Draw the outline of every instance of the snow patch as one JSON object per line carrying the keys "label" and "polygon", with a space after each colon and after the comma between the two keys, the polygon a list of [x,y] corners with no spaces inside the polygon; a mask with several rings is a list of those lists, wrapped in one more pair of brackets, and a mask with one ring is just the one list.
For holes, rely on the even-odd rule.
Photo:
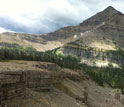
{"label": "snow patch", "polygon": [[104,67],[107,67],[111,64],[113,67],[118,68],[119,68],[119,65],[115,63],[112,63],[108,61],[96,60],[94,60],[82,59],[81,62],[82,63],[86,64],[90,66]]}
{"label": "snow patch", "polygon": [[77,35],[74,35],[74,38],[77,38]]}
{"label": "snow patch", "polygon": [[84,33],[81,32],[81,36],[83,36]]}

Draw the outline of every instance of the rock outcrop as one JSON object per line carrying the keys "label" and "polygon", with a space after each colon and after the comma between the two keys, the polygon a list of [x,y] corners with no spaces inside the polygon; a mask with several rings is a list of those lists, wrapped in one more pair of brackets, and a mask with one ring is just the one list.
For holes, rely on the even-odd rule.
{"label": "rock outcrop", "polygon": [[[26,70],[22,69],[21,69],[17,67],[17,71],[16,68],[17,65],[15,64],[15,69],[13,72],[12,68],[8,67],[7,66],[6,70],[2,69],[2,72],[0,69],[0,101],[9,100],[16,97],[23,95],[24,95],[25,88],[29,88],[33,90],[39,90],[48,91],[50,90],[53,83],[59,78],[59,79],[63,78],[63,75],[61,69],[59,68],[54,64],[47,63],[41,64],[40,63],[36,64],[34,63],[30,69],[28,68],[26,68]],[[10,66],[13,67],[14,67],[14,66]],[[23,67],[25,68],[25,66]],[[32,68],[34,69],[31,69]]]}
{"label": "rock outcrop", "polygon": [[66,55],[70,55],[81,58],[83,60],[91,60],[91,62],[95,62],[94,63],[98,60],[110,62],[110,63],[114,63],[118,65],[124,65],[124,54],[118,51],[108,51],[100,49],[94,48],[88,48],[88,47],[86,48],[82,47],[84,48],[79,47],[81,48],[77,47],[69,46],[66,45],[65,47],[60,49],[59,51],[63,54]]}
{"label": "rock outcrop", "polygon": [[29,89],[33,91],[40,92],[48,92],[52,90],[54,85],[61,81],[65,78],[69,78],[73,80],[78,80],[80,79],[80,75],[79,74],[75,72],[71,72],[67,69],[63,69],[55,64],[42,62],[33,62],[17,61],[11,62],[0,62],[1,66],[0,71],[0,105],[4,107],[6,101],[10,101],[15,98],[27,96],[25,94],[27,89]]}

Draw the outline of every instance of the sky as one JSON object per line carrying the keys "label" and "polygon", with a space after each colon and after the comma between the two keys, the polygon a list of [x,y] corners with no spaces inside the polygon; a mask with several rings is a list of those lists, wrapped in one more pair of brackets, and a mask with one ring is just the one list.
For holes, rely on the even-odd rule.
{"label": "sky", "polygon": [[124,13],[124,0],[0,0],[0,33],[8,31],[13,32],[20,32],[34,34],[42,34],[52,32],[66,26],[72,26],[77,25],[85,20],[98,12],[102,11],[104,9],[109,6],[113,6],[116,9]]}

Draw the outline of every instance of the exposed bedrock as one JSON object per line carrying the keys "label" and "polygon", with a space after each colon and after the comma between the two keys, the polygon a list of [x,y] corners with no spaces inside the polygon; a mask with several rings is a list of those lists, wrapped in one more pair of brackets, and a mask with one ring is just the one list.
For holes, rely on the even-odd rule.
{"label": "exposed bedrock", "polygon": [[[53,83],[54,85],[58,82],[59,82],[65,78],[69,78],[73,80],[79,80],[80,78],[80,76],[76,73],[74,73],[70,71],[67,69],[63,69],[55,64],[49,63],[42,63],[38,62],[38,63],[29,64],[28,66],[32,66],[28,68],[26,68],[26,66],[20,65],[24,68],[21,70],[21,68],[18,68],[17,64],[13,65],[12,63],[13,67],[14,68],[10,68],[11,66],[6,67],[7,66],[7,64],[4,65],[3,62],[1,63],[5,66],[5,69],[4,67],[0,69],[0,103],[4,102],[2,101],[10,100],[17,97],[25,96],[26,87],[27,88],[31,89],[29,90],[38,91],[50,91],[53,87]],[[25,71],[24,69],[25,68]]]}
{"label": "exposed bedrock", "polygon": [[108,61],[114,63],[121,65],[124,65],[124,55],[122,55],[116,52],[112,51],[105,51],[107,52],[103,51],[93,50],[88,50],[76,48],[67,47],[63,49],[62,48],[62,52],[66,55],[71,55],[80,57],[82,59],[91,59],[95,61],[96,60]]}

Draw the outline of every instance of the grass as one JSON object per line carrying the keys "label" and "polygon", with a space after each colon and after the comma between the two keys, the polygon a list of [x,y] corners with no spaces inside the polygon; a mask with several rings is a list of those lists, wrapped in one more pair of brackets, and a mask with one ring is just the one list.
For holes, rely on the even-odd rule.
{"label": "grass", "polygon": [[0,58],[0,62],[7,62],[20,64],[26,64],[25,60],[6,60],[8,59],[2,60]]}

